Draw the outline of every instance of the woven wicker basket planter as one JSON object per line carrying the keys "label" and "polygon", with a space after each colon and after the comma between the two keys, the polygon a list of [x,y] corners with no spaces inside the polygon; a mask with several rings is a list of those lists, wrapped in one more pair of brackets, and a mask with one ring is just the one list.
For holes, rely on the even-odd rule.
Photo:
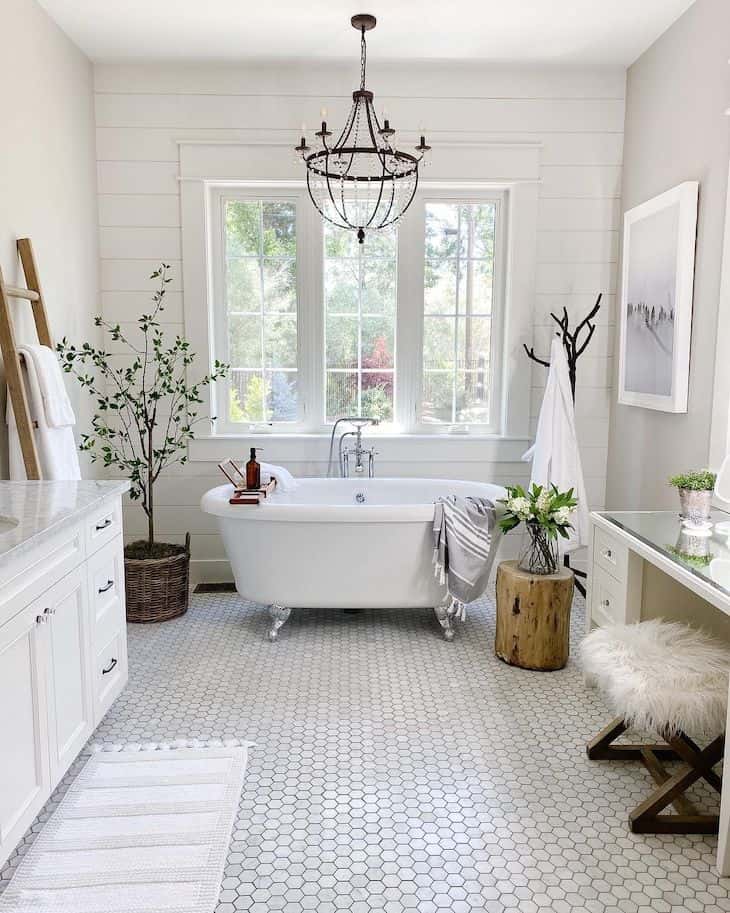
{"label": "woven wicker basket planter", "polygon": [[163,558],[137,559],[125,558],[126,615],[127,621],[137,623],[148,623],[165,621],[181,616],[188,610],[189,571],[190,555],[189,546],[190,538],[188,533],[185,546],[179,546],[179,553]]}

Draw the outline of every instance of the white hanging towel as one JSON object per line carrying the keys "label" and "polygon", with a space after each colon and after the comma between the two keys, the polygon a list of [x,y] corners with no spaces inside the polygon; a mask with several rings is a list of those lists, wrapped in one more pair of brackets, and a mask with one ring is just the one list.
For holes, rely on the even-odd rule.
{"label": "white hanging towel", "polygon": [[[43,480],[68,481],[79,480],[81,476],[77,449],[72,428],[75,423],[75,417],[66,393],[62,374],[54,353],[49,347],[29,345],[19,347],[18,351],[22,356],[23,375],[31,420],[37,423],[34,433]],[[11,401],[8,396],[7,405],[7,420],[9,431],[9,451],[10,479],[15,480],[26,480],[26,475],[20,442]]]}
{"label": "white hanging towel", "polygon": [[47,425],[51,428],[58,428],[75,425],[76,421],[72,406],[64,383],[63,372],[55,352],[46,345],[27,345],[19,349],[26,357],[30,356],[34,360]]}
{"label": "white hanging towel", "polygon": [[572,551],[588,544],[589,528],[589,512],[575,426],[575,413],[569,377],[568,363],[561,340],[556,335],[551,346],[549,374],[539,416],[535,443],[521,458],[526,461],[532,459],[531,483],[542,485],[554,484],[561,491],[573,489],[578,502],[569,539],[558,539],[562,554]]}

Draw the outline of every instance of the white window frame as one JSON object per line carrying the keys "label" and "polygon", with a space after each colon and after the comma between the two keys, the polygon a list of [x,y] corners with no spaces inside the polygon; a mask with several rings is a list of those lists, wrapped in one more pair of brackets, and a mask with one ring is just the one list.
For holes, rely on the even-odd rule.
{"label": "white window frame", "polygon": [[[398,326],[399,296],[398,279],[400,275],[400,238],[399,225],[396,225],[396,250],[395,254],[396,266],[396,307],[394,333],[393,366],[393,404],[394,420],[385,424],[379,429],[381,433],[399,433],[399,426],[395,417],[398,413],[399,355],[399,331]],[[332,422],[328,422],[326,418],[326,397],[328,368],[326,361],[326,323],[327,319],[324,289],[325,255],[325,245],[324,241],[325,225],[324,221],[320,218],[319,222],[322,239],[322,259],[319,271],[323,283],[322,296],[323,354],[317,370],[321,370],[323,388],[321,417],[324,423],[322,430],[331,428]]]}
{"label": "white window frame", "polygon": [[[446,433],[498,436],[503,432],[502,395],[507,228],[506,190],[467,188],[458,191],[425,187],[418,192],[409,211],[398,226],[394,393],[395,421],[384,427],[383,434],[442,435]],[[497,206],[495,245],[490,364],[490,424],[470,424],[468,430],[458,424],[423,423],[420,418],[423,361],[425,213],[428,202],[493,203]],[[322,434],[332,426],[325,421],[326,370],[324,348],[323,225],[304,188],[261,183],[253,186],[214,185],[209,188],[208,210],[209,286],[209,313],[210,359],[227,360],[228,343],[225,298],[225,232],[224,205],[229,201],[287,200],[295,203],[297,231],[297,338],[298,420],[271,425],[231,422],[228,415],[229,382],[225,381],[215,384],[213,409],[216,435],[279,434]]]}
{"label": "white window frame", "polygon": [[[398,345],[411,340],[405,370],[400,369],[399,380],[404,388],[401,404],[404,414],[411,417],[409,432],[425,436],[451,433],[458,435],[501,436],[504,430],[503,371],[505,342],[504,333],[505,325],[508,221],[507,190],[484,188],[442,189],[425,186],[419,190],[409,212],[403,220],[404,230],[399,233],[399,257],[408,263],[415,287],[411,288],[406,277],[398,289]],[[470,423],[467,429],[464,424],[424,423],[421,418],[421,404],[423,380],[425,234],[425,213],[427,204],[433,202],[460,204],[494,202],[497,208],[495,242],[491,330],[489,423]],[[415,340],[418,352],[413,352]]]}
{"label": "white window frame", "polygon": [[[276,423],[273,427],[286,434],[310,431],[308,416],[317,414],[314,399],[316,384],[312,382],[311,365],[313,358],[323,358],[323,335],[319,330],[322,322],[317,320],[317,308],[312,306],[321,290],[321,279],[317,289],[316,270],[307,269],[321,257],[321,231],[317,231],[320,216],[311,214],[307,193],[300,188],[290,188],[274,185],[253,187],[216,185],[210,188],[208,233],[210,256],[209,286],[210,290],[209,322],[211,347],[210,360],[216,358],[225,362],[228,349],[225,287],[225,230],[224,207],[228,201],[287,201],[295,204],[297,233],[296,244],[297,306],[297,370],[298,416],[295,422]],[[215,432],[222,435],[238,434],[258,424],[230,422],[228,404],[230,384],[225,380],[216,384],[214,390]],[[259,423],[262,433],[270,426]]]}

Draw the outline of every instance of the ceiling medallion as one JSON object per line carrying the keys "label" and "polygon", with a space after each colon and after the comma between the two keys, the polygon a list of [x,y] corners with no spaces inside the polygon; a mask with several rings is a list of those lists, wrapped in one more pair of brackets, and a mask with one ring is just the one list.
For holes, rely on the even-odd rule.
{"label": "ceiling medallion", "polygon": [[401,151],[394,147],[394,131],[385,113],[381,124],[375,111],[373,93],[366,89],[366,32],[376,27],[376,17],[366,14],[352,16],[351,25],[361,33],[361,87],[352,93],[353,104],[342,131],[334,143],[329,142],[333,134],[326,124],[326,111],[322,110],[321,129],[315,133],[322,146],[314,150],[307,145],[304,125],[300,144],[294,148],[306,165],[308,190],[313,203],[323,218],[338,227],[356,231],[359,242],[363,244],[366,231],[382,229],[398,221],[412,203],[418,184],[419,169],[431,147],[426,144],[423,134],[413,153]]}

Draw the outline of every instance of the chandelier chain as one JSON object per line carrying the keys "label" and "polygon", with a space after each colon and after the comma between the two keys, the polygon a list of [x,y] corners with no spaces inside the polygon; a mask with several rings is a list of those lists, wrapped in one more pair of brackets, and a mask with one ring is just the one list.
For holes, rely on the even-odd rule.
{"label": "chandelier chain", "polygon": [[366,75],[366,58],[367,54],[366,43],[366,33],[364,28],[361,29],[361,78],[360,89],[365,91]]}

